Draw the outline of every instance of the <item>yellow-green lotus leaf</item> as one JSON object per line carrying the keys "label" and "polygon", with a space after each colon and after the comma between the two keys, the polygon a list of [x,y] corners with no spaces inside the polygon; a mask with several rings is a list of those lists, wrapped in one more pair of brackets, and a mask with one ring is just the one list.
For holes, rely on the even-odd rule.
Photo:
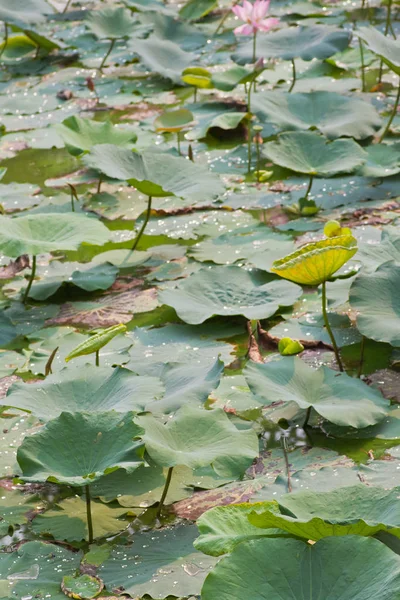
{"label": "yellow-green lotus leaf", "polygon": [[212,76],[210,72],[204,68],[198,67],[189,67],[184,70],[181,77],[183,81],[189,85],[196,87],[196,88],[209,89],[213,88],[213,85],[211,81]]}
{"label": "yellow-green lotus leaf", "polygon": [[307,244],[282,259],[274,262],[271,271],[290,281],[303,285],[317,286],[326,281],[350,259],[357,251],[357,240],[351,235],[345,235],[325,239],[320,241]]}

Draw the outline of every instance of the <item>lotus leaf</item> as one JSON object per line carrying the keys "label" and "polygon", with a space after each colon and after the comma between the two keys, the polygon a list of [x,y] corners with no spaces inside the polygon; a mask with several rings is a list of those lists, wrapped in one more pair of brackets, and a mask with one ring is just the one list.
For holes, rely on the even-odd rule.
{"label": "lotus leaf", "polygon": [[93,33],[97,38],[117,39],[127,37],[132,33],[133,33],[134,21],[131,17],[130,12],[123,8],[119,7],[115,8],[109,7],[102,10],[92,11],[89,12],[86,18],[86,22]]}
{"label": "lotus leaf", "polygon": [[17,257],[23,254],[37,255],[58,250],[75,250],[83,243],[103,245],[109,237],[107,228],[96,219],[76,214],[35,214],[12,218],[0,216],[0,249],[6,256]]}
{"label": "lotus leaf", "polygon": [[364,600],[397,600],[400,581],[400,558],[382,543],[372,538],[364,538],[359,536],[327,537],[313,545],[292,539],[262,539],[249,541],[238,545],[228,557],[222,559],[206,579],[202,591],[202,600],[213,600],[217,597],[221,600],[262,600],[266,597],[270,600],[317,600],[322,597],[332,600],[352,600],[361,593]]}
{"label": "lotus leaf", "polygon": [[305,130],[317,127],[326,137],[333,139],[343,136],[363,139],[373,135],[381,127],[381,120],[374,107],[366,102],[354,98],[350,98],[333,92],[317,91],[305,94],[297,93],[289,93],[272,91],[252,95],[252,110],[264,120],[271,122],[285,131],[294,130]]}
{"label": "lotus leaf", "polygon": [[[51,595],[52,600],[66,600],[61,588],[62,576],[73,575],[79,567],[82,556],[81,552],[72,552],[58,545],[29,540],[13,552],[1,553],[0,558],[0,582],[6,585],[0,588],[2,598],[23,598],[34,593],[39,596]],[[58,565],[62,564],[62,570]]]}
{"label": "lotus leaf", "polygon": [[379,56],[396,74],[400,76],[400,44],[399,40],[394,40],[384,35],[378,30],[372,27],[362,27],[354,33],[365,42],[370,50]]}
{"label": "lotus leaf", "polygon": [[298,250],[280,260],[274,262],[271,271],[290,281],[303,285],[317,286],[331,278],[357,251],[357,240],[351,235],[345,235],[343,236],[338,236],[307,244],[303,246]]}
{"label": "lotus leaf", "polygon": [[263,528],[278,527],[296,536],[316,541],[324,537],[350,535],[373,536],[379,531],[387,531],[400,538],[400,504],[398,496],[399,488],[388,491],[381,488],[371,487],[360,485],[343,488],[324,493],[307,492],[299,492],[290,496],[284,496],[279,499],[279,506],[282,514],[278,514],[267,504],[265,512],[260,506],[255,506],[253,512],[249,514],[249,521],[254,526]]}
{"label": "lotus leaf", "polygon": [[137,134],[130,128],[117,128],[109,121],[99,122],[88,119],[84,119],[74,115],[66,119],[60,124],[55,126],[57,132],[63,140],[68,150],[72,155],[77,156],[85,152],[89,152],[93,146],[101,144],[112,144],[123,147],[130,146],[137,140]]}
{"label": "lotus leaf", "polygon": [[72,413],[64,412],[58,417],[52,420],[35,435],[26,437],[18,450],[17,459],[22,470],[24,480],[36,482],[51,481],[81,487],[97,480],[102,476],[121,467],[130,473],[142,464],[143,444],[134,438],[142,433],[142,429],[133,423],[134,412],[122,414],[112,411],[108,412],[87,413],[81,412]]}
{"label": "lotus leaf", "polygon": [[[351,33],[342,29],[338,29],[321,25],[313,25],[311,26],[301,26],[285,28],[276,32],[272,32],[265,36],[259,39],[257,46],[257,58],[261,57],[268,58],[281,58],[285,60],[289,60],[297,58],[307,61],[317,58],[321,60],[328,58],[336,53],[345,49],[349,44],[351,37]],[[240,47],[238,51],[233,55],[233,59],[239,64],[243,64],[252,62],[252,41]]]}
{"label": "lotus leaf", "polygon": [[302,292],[300,288],[281,281],[272,280],[268,283],[260,276],[237,267],[217,267],[212,269],[202,269],[182,282],[174,289],[166,289],[159,294],[160,301],[174,308],[181,319],[187,323],[192,324],[202,323],[214,315],[222,315],[226,317],[232,315],[243,315],[249,319],[259,319],[269,317],[276,313],[280,306],[288,306],[294,303]]}
{"label": "lotus leaf", "polygon": [[229,420],[223,410],[219,409],[210,412],[206,410],[187,406],[182,408],[165,424],[154,417],[150,414],[136,417],[136,421],[145,431],[142,438],[146,446],[146,450],[156,463],[165,466],[172,467],[183,465],[194,468],[207,466],[211,464],[217,473],[222,475],[232,469],[241,474],[258,454],[258,441],[255,432],[248,430],[239,431]]}
{"label": "lotus leaf", "polygon": [[332,176],[341,173],[350,173],[367,161],[367,154],[354,140],[337,139],[331,142],[315,132],[302,132],[281,133],[276,141],[269,142],[263,145],[263,154],[276,164],[300,173],[304,173],[313,176]]}
{"label": "lotus leaf", "polygon": [[249,515],[259,510],[265,505],[273,514],[279,512],[277,502],[268,502],[270,503],[240,504],[235,504],[230,506],[218,507],[213,508],[203,514],[196,523],[199,530],[200,536],[194,543],[194,547],[204,553],[213,556],[218,556],[229,553],[241,542],[267,536],[273,536],[278,532],[274,531],[264,532],[260,530],[259,526],[252,525],[249,519]]}
{"label": "lotus leaf", "polygon": [[148,151],[141,154],[109,144],[102,144],[93,148],[91,153],[84,157],[85,164],[99,170],[109,177],[122,180],[126,180],[133,185],[143,193],[149,196],[166,196],[173,195],[194,200],[215,197],[223,192],[223,187],[217,176],[211,173],[207,169],[182,158]]}
{"label": "lotus leaf", "polygon": [[383,264],[373,273],[362,273],[352,284],[349,298],[352,308],[357,311],[357,326],[362,334],[377,341],[389,343],[396,347],[400,347],[400,300],[399,296],[400,276],[400,270],[397,264],[391,261]]}
{"label": "lotus leaf", "polygon": [[198,535],[197,528],[193,525],[182,525],[172,528],[163,528],[157,531],[139,532],[133,538],[133,543],[129,547],[117,545],[113,547],[110,558],[103,563],[98,570],[98,574],[105,583],[108,589],[114,589],[122,585],[125,592],[134,597],[141,597],[151,589],[152,597],[156,599],[162,599],[169,595],[184,597],[200,594],[201,587],[208,570],[216,563],[216,559],[212,557],[206,557],[193,548],[193,542]]}
{"label": "lotus leaf", "polygon": [[249,363],[244,372],[249,387],[258,400],[262,400],[267,406],[277,401],[294,402],[303,410],[312,407],[323,417],[329,421],[338,425],[362,428],[382,421],[389,411],[389,404],[378,391],[372,389],[367,384],[344,373],[338,373],[326,367],[321,367],[317,370],[308,366],[300,358],[292,357],[286,357],[265,364]]}
{"label": "lotus leaf", "polygon": [[[35,533],[42,535],[51,535],[57,540],[64,540],[72,542],[87,539],[88,535],[87,524],[86,503],[84,498],[76,496],[72,498],[67,498],[59,503],[51,509],[35,517],[32,523],[32,528]],[[91,504],[91,509],[94,527],[94,538],[103,538],[107,536],[114,535],[118,533],[127,527],[128,521],[120,518],[129,512],[132,516],[134,513],[126,508],[116,507],[101,503],[94,500]]]}
{"label": "lotus leaf", "polygon": [[16,382],[9,389],[7,399],[9,405],[31,412],[42,420],[46,421],[59,417],[62,411],[73,413],[84,411],[96,413],[111,410],[123,413],[136,408],[138,401],[145,405],[160,397],[165,389],[158,377],[138,376],[124,368],[113,369],[86,364],[84,368],[78,369],[66,369],[47,377],[45,381],[40,381],[29,384],[22,382]]}

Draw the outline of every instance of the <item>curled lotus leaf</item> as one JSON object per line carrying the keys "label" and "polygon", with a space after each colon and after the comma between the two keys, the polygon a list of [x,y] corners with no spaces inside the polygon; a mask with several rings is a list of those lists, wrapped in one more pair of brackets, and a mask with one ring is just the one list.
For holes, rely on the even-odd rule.
{"label": "curled lotus leaf", "polygon": [[345,235],[329,238],[304,245],[300,249],[273,263],[272,272],[276,273],[282,277],[298,284],[304,285],[317,286],[326,281],[348,261],[357,251],[357,240],[351,235]]}
{"label": "curled lotus leaf", "polygon": [[97,352],[112,340],[116,336],[123,333],[127,330],[126,326],[122,324],[118,324],[105,329],[79,344],[79,345],[66,356],[65,361],[68,362],[74,358],[85,355],[91,354]]}
{"label": "curled lotus leaf", "polygon": [[182,73],[182,80],[189,85],[196,87],[196,88],[207,89],[213,88],[212,79],[212,74],[208,70],[201,67],[187,67]]}

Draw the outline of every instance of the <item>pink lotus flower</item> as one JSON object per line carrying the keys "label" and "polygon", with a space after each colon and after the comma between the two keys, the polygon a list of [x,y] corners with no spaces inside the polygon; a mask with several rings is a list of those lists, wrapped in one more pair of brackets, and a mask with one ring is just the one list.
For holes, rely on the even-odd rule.
{"label": "pink lotus flower", "polygon": [[249,0],[243,0],[243,5],[237,5],[232,8],[234,14],[245,23],[234,30],[234,34],[250,35],[255,34],[259,31],[268,31],[274,27],[279,23],[279,20],[275,18],[266,18],[269,8],[270,0],[256,0],[253,5]]}

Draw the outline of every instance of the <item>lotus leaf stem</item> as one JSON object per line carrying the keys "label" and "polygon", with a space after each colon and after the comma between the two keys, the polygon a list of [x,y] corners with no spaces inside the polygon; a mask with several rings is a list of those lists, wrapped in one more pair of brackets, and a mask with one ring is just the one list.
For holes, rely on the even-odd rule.
{"label": "lotus leaf stem", "polygon": [[198,87],[194,86],[193,102],[194,103],[198,102],[197,101],[197,88]]}
{"label": "lotus leaf stem", "polygon": [[292,65],[293,78],[292,81],[291,85],[288,91],[289,93],[292,92],[296,82],[296,76],[297,78],[296,71],[296,67],[294,59],[291,59]]}
{"label": "lotus leaf stem", "polygon": [[87,520],[88,532],[88,540],[89,544],[92,544],[94,539],[93,534],[93,525],[92,521],[91,504],[91,500],[90,489],[89,485],[85,485],[86,505]]}
{"label": "lotus leaf stem", "polygon": [[252,144],[251,122],[249,119],[249,121],[248,128],[248,173],[250,173],[251,167]]}
{"label": "lotus leaf stem", "polygon": [[99,351],[98,349],[95,353],[95,364],[96,366],[100,366]]}
{"label": "lotus leaf stem", "polygon": [[389,131],[393,120],[397,113],[397,109],[399,104],[400,98],[400,76],[399,78],[399,82],[398,89],[395,101],[394,100],[394,105],[393,110],[384,131],[381,136],[379,140],[380,144],[381,143]]}
{"label": "lotus leaf stem", "polygon": [[101,191],[102,180],[102,176],[100,174],[99,178],[96,192],[98,195]]}
{"label": "lotus leaf stem", "polygon": [[366,339],[365,336],[362,336],[360,350],[360,357],[358,369],[357,373],[357,377],[360,378],[362,374],[362,372],[364,361],[365,347],[365,343]]}
{"label": "lotus leaf stem", "polygon": [[181,156],[181,144],[180,139],[179,132],[177,132],[177,147],[179,155]]}
{"label": "lotus leaf stem", "polygon": [[306,191],[305,198],[306,199],[308,199],[309,194],[310,194],[313,183],[314,176],[312,175],[311,174],[308,186]]}
{"label": "lotus leaf stem", "polygon": [[68,0],[62,12],[63,15],[68,9],[71,2],[71,0]]}
{"label": "lotus leaf stem", "polygon": [[26,303],[36,274],[36,256],[34,255],[33,254],[32,261],[31,273],[30,278],[27,287],[24,294],[23,301],[24,305]]}
{"label": "lotus leaf stem", "polygon": [[364,56],[364,51],[363,44],[361,38],[359,38],[359,45],[361,64],[361,74],[362,86],[361,91],[364,92],[366,91],[365,69]]}
{"label": "lotus leaf stem", "polygon": [[166,497],[167,496],[171,481],[174,467],[169,467],[165,483],[164,488],[156,514],[157,518],[160,518],[161,513],[163,508]]}
{"label": "lotus leaf stem", "polygon": [[311,415],[311,412],[312,408],[310,405],[307,410],[305,420],[303,424],[303,429],[305,429],[308,425],[309,419]]}
{"label": "lotus leaf stem", "polygon": [[290,468],[288,457],[287,448],[287,442],[286,437],[282,436],[282,445],[285,462],[286,467],[287,479],[287,484],[288,492],[291,493],[292,491]]}
{"label": "lotus leaf stem", "polygon": [[148,205],[144,222],[139,232],[131,249],[132,253],[137,247],[142,236],[144,232],[150,217],[151,211],[152,202],[152,198],[150,195],[148,198]]}
{"label": "lotus leaf stem", "polygon": [[260,169],[261,163],[260,146],[259,139],[257,135],[256,139],[256,143],[257,163],[257,182],[260,182]]}
{"label": "lotus leaf stem", "polygon": [[75,212],[75,208],[74,199],[78,202],[79,202],[79,198],[78,198],[76,190],[74,186],[70,184],[68,184],[69,188],[70,188],[71,198],[71,208],[72,212]]}
{"label": "lotus leaf stem", "polygon": [[100,73],[101,72],[106,63],[106,62],[114,47],[116,40],[114,37],[113,39],[111,39],[110,47],[109,48],[105,55],[99,68]]}
{"label": "lotus leaf stem", "polygon": [[342,372],[344,371],[343,365],[340,356],[339,350],[331,328],[329,322],[327,311],[326,285],[325,280],[322,284],[322,310],[324,322],[332,344],[337,362],[339,367],[339,371]]}
{"label": "lotus leaf stem", "polygon": [[4,23],[4,38],[3,45],[0,51],[0,58],[6,49],[8,44],[8,24],[6,23]]}

